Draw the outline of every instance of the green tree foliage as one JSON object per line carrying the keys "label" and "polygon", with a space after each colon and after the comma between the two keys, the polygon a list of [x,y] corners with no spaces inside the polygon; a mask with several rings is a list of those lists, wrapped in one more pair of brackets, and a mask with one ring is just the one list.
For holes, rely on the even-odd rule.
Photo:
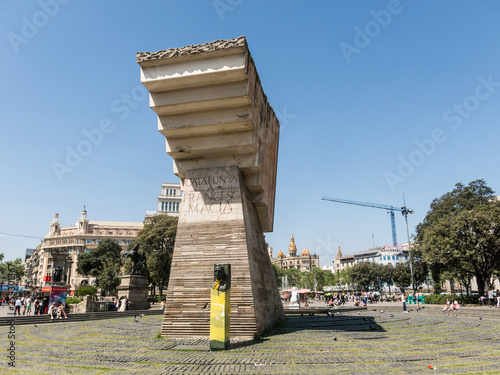
{"label": "green tree foliage", "polygon": [[103,290],[114,292],[119,284],[120,282],[118,276],[121,265],[121,247],[109,238],[100,242],[98,246],[88,252],[79,255],[77,263],[77,272],[83,275],[91,276],[96,278],[96,285],[100,287]]}
{"label": "green tree foliage", "polygon": [[302,274],[300,270],[295,268],[291,268],[283,271],[285,276],[287,276],[288,281],[288,285],[291,287],[295,286],[298,287],[302,287],[303,283],[302,282]]}
{"label": "green tree foliage", "polygon": [[411,272],[409,264],[409,262],[405,262],[407,263],[400,264],[395,267],[393,267],[392,277],[393,277],[394,284],[402,290],[404,290],[408,288],[411,284]]}
{"label": "green tree foliage", "polygon": [[[13,261],[9,261],[3,262],[5,263],[0,263],[0,272],[1,277],[11,282],[18,281],[24,276],[25,270],[22,264],[22,258],[17,258]],[[3,260],[4,254],[0,254],[0,262]],[[12,280],[14,274],[16,280]]]}
{"label": "green tree foliage", "polygon": [[482,180],[471,181],[467,186],[457,183],[455,189],[434,200],[431,205],[431,209],[427,214],[423,222],[417,226],[417,241],[424,260],[430,264],[433,277],[439,279],[439,274],[445,270],[463,274],[472,273],[476,278],[480,295],[484,295],[485,285],[500,267],[500,202],[496,198],[492,189]]}
{"label": "green tree foliage", "polygon": [[78,297],[82,297],[87,295],[94,296],[95,296],[97,292],[97,288],[93,286],[82,286],[84,287],[79,287],[75,292],[75,296]]}
{"label": "green tree foliage", "polygon": [[369,262],[360,262],[349,268],[348,267],[348,272],[351,282],[361,287],[368,292],[371,286],[379,288],[378,287],[380,284],[381,267],[375,263]]}
{"label": "green tree foliage", "polygon": [[130,245],[132,247],[139,243],[140,252],[146,256],[146,261],[147,275],[150,282],[158,286],[162,297],[162,290],[167,287],[170,274],[172,260],[176,234],[178,218],[166,215],[158,215],[151,218],[151,221],[145,225],[143,229],[139,232],[135,243]]}

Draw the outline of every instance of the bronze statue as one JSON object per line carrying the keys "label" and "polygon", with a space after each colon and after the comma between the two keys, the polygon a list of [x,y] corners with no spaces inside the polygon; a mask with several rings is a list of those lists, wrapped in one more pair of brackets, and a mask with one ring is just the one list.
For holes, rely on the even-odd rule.
{"label": "bronze statue", "polygon": [[53,274],[53,281],[56,282],[61,282],[62,274],[62,270],[61,266],[58,266],[54,269]]}
{"label": "bronze statue", "polygon": [[130,258],[132,262],[132,268],[130,272],[131,275],[142,275],[144,266],[146,263],[146,257],[142,254],[139,253],[139,246],[137,243],[125,256],[125,260],[129,259]]}
{"label": "bronze statue", "polygon": [[[230,289],[230,274],[229,276],[230,270],[229,265],[218,264],[214,264],[214,280],[215,282],[213,286],[213,289],[223,292],[224,292]],[[226,273],[226,269],[227,267],[227,271]]]}

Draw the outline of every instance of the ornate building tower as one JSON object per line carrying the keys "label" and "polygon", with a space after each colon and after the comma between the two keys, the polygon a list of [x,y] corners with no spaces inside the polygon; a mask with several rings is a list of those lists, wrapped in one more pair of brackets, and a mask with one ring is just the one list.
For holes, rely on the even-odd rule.
{"label": "ornate building tower", "polygon": [[294,240],[293,234],[292,233],[289,247],[288,249],[290,258],[291,257],[296,257],[297,255],[297,249]]}

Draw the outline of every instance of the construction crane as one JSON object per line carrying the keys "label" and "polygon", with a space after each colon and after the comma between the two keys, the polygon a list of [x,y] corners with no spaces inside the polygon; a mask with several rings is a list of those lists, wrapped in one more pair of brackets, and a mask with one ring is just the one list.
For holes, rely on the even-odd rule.
{"label": "construction crane", "polygon": [[368,202],[361,202],[343,199],[326,197],[323,197],[320,199],[334,202],[343,203],[362,206],[366,207],[370,207],[382,209],[386,209],[390,215],[391,221],[392,234],[393,246],[396,247],[397,245],[397,240],[396,229],[395,218],[394,211],[400,211],[405,218],[407,223],[407,218],[408,214],[412,214],[415,212],[409,209],[405,206],[401,207],[397,207],[383,204],[372,203]]}

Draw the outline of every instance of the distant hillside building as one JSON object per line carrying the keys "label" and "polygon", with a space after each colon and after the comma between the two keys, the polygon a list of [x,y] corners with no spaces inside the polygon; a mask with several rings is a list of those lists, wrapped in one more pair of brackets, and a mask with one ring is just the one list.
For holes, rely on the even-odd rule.
{"label": "distant hillside building", "polygon": [[138,233],[143,227],[143,223],[135,222],[120,222],[88,221],[87,216],[87,211],[83,210],[80,217],[75,226],[60,228],[59,215],[55,214],[50,226],[49,232],[43,241],[30,255],[26,260],[26,274],[24,280],[28,286],[51,286],[53,268],[52,253],[63,254],[66,258],[67,269],[65,274],[66,282],[74,290],[81,284],[93,285],[96,279],[81,275],[76,272],[78,255],[91,249],[97,247],[100,242],[105,239],[111,239],[121,246],[123,251],[136,239]]}
{"label": "distant hillside building", "polygon": [[276,258],[272,258],[272,248],[268,249],[270,258],[272,263],[275,264],[284,270],[294,268],[298,269],[301,271],[309,271],[319,266],[319,256],[315,254],[311,255],[309,251],[305,247],[302,251],[300,255],[297,255],[297,250],[294,239],[293,234],[291,237],[290,244],[288,249],[289,255],[285,257],[284,253],[280,250]]}

